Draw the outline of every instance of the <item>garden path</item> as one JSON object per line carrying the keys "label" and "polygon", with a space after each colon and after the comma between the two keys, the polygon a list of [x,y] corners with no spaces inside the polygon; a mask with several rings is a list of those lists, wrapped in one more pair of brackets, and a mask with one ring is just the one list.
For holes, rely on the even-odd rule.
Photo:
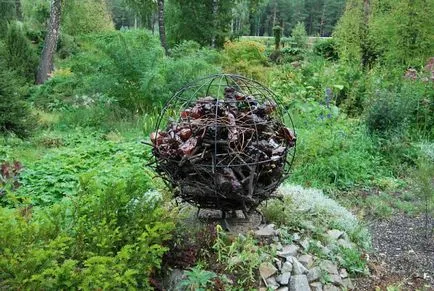
{"label": "garden path", "polygon": [[355,283],[355,290],[374,290],[377,286],[384,290],[389,286],[399,287],[402,290],[434,290],[434,243],[433,220],[429,221],[429,228],[431,231],[426,238],[425,223],[425,219],[424,215],[414,217],[403,214],[397,214],[387,220],[375,220],[368,222],[372,237],[373,251],[369,256],[369,264],[371,275],[368,277],[358,279]]}

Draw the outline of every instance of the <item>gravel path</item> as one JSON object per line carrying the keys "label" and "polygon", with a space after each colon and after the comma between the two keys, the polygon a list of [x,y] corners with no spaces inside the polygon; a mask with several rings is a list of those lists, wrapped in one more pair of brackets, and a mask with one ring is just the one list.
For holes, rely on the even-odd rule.
{"label": "gravel path", "polygon": [[425,220],[424,216],[412,217],[403,214],[399,214],[386,221],[371,221],[369,227],[372,235],[373,253],[369,254],[369,264],[371,271],[371,276],[367,278],[362,278],[356,281],[356,290],[374,290],[377,285],[383,290],[389,285],[399,286],[404,290],[415,290],[421,288],[424,290],[434,290],[434,234],[432,231],[433,222],[431,219],[431,233],[425,238]]}

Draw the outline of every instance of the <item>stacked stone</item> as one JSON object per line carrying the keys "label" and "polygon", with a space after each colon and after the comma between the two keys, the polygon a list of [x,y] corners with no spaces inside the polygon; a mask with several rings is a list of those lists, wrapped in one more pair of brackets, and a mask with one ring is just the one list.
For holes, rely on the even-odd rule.
{"label": "stacked stone", "polygon": [[[277,255],[272,262],[265,262],[260,265],[259,271],[261,279],[261,284],[260,291],[270,290],[289,291],[304,291],[308,290],[319,291],[350,290],[354,289],[353,285],[346,269],[342,268],[338,268],[338,265],[329,260],[320,258],[308,253],[311,241],[308,238],[302,239],[299,234],[293,234],[293,244],[282,245],[279,238],[279,230],[274,230],[274,225],[267,225],[262,227],[255,233],[257,237],[271,239],[277,250]],[[327,240],[333,245],[349,247],[354,247],[344,232],[337,230],[329,230],[326,235]],[[322,253],[326,254],[332,252],[328,246],[316,245],[321,249]],[[328,283],[323,284],[324,280]]]}

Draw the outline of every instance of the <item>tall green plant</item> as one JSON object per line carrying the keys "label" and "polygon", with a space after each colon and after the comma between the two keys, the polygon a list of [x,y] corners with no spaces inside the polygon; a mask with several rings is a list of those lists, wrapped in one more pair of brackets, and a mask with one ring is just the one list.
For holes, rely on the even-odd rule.
{"label": "tall green plant", "polygon": [[304,23],[300,22],[298,22],[292,31],[292,39],[296,47],[301,49],[305,49],[307,46],[307,42],[308,38],[305,27]]}
{"label": "tall green plant", "polygon": [[282,33],[282,28],[279,26],[275,26],[273,27],[273,31],[275,46],[275,50],[278,50],[280,48],[280,44]]}
{"label": "tall green plant", "polygon": [[0,133],[4,134],[13,133],[20,137],[27,137],[31,132],[34,127],[34,123],[35,121],[31,114],[28,104],[23,99],[26,89],[25,81],[18,75],[14,72],[8,71],[5,67],[0,65]]}
{"label": "tall green plant", "polygon": [[364,41],[361,30],[363,19],[363,8],[362,1],[357,0],[353,0],[347,2],[346,8],[344,14],[340,19],[334,32],[333,35],[337,42],[339,57],[343,61],[360,63],[362,58],[362,50],[360,44],[361,41]]}
{"label": "tall green plant", "polygon": [[427,156],[422,156],[418,161],[417,169],[415,170],[414,176],[416,183],[416,189],[418,196],[422,199],[424,203],[425,221],[425,235],[428,240],[430,232],[432,233],[432,226],[430,226],[430,218],[432,219],[434,215],[434,177],[434,156],[431,157]]}
{"label": "tall green plant", "polygon": [[34,82],[36,70],[37,64],[37,57],[35,52],[29,41],[26,37],[21,24],[17,22],[13,22],[8,25],[7,33],[5,39],[5,47],[4,56],[6,63],[10,70],[13,70],[30,82]]}

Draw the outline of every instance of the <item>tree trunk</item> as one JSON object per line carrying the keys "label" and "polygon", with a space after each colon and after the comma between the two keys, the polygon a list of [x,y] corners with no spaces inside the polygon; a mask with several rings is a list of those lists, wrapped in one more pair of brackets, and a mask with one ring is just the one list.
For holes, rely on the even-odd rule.
{"label": "tree trunk", "polygon": [[169,54],[168,47],[166,39],[165,27],[164,14],[164,0],[158,0],[158,16],[159,30],[160,40],[161,44],[165,51],[166,56],[167,55]]}
{"label": "tree trunk", "polygon": [[249,11],[249,35],[255,35],[256,30],[255,27],[255,19],[252,11]]}
{"label": "tree trunk", "polygon": [[273,15],[273,19],[272,26],[273,28],[276,24],[277,12],[277,1],[274,1]]}
{"label": "tree trunk", "polygon": [[15,4],[16,16],[19,21],[22,21],[23,19],[22,11],[21,0],[15,0]]}
{"label": "tree trunk", "polygon": [[362,67],[367,68],[372,60],[371,59],[371,51],[370,44],[368,41],[369,20],[370,12],[370,0],[364,0],[363,11],[363,22],[361,27],[362,33],[361,43],[362,55]]}
{"label": "tree trunk", "polygon": [[[214,49],[216,46],[216,34],[218,22],[217,20],[218,10],[218,0],[212,0],[212,10],[214,21],[213,26],[214,31],[212,35],[211,44],[211,45]],[[239,30],[238,27],[240,25],[236,25],[236,29],[237,31]],[[238,24],[237,21],[234,23]],[[236,20],[238,20],[237,18]]]}
{"label": "tree trunk", "polygon": [[323,6],[321,18],[320,23],[320,27],[319,32],[321,37],[325,36],[324,35],[324,28],[326,21],[325,13],[326,11],[327,1],[324,1]]}
{"label": "tree trunk", "polygon": [[53,70],[53,58],[56,51],[59,34],[60,21],[61,17],[62,0],[52,0],[51,7],[49,23],[47,33],[45,39],[44,45],[38,70],[36,82],[38,84],[42,84],[48,79],[49,75]]}

